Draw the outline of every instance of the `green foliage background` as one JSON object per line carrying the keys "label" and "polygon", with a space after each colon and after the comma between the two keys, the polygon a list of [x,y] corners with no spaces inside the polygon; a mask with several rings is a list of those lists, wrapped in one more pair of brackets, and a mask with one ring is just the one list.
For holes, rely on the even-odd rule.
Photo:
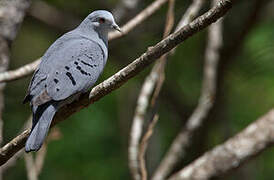
{"label": "green foliage background", "polygon": [[[271,10],[271,1],[265,1],[265,5],[259,15],[259,19],[253,19],[255,24],[247,33],[236,52],[232,48],[237,45],[237,37],[245,27],[245,22],[254,7],[255,1],[244,0],[237,3],[225,18],[224,25],[224,47],[219,69],[218,88],[216,103],[204,125],[193,138],[193,143],[182,163],[178,167],[182,167],[212,148],[235,134],[272,108],[274,103],[274,14]],[[40,180],[53,179],[101,179],[130,179],[127,163],[127,150],[129,131],[139,91],[149,70],[147,69],[131,80],[125,85],[93,105],[74,115],[58,125],[62,133],[62,139],[49,143],[44,167],[40,176]],[[179,46],[175,55],[169,58],[166,73],[166,80],[160,98],[158,109],[160,117],[147,154],[149,173],[153,172],[171,142],[192,112],[197,103],[200,92],[203,69],[204,52],[207,39],[207,31],[202,31]],[[99,83],[132,61],[142,53],[150,46],[161,40],[165,21],[166,5],[164,7],[126,36],[110,42],[109,60]],[[13,44],[12,48],[10,69],[14,69],[32,61],[41,56],[46,50],[63,32],[36,19],[31,16],[27,15],[16,40]],[[4,134],[6,143],[13,138],[20,130],[30,114],[30,110],[28,106],[21,103],[27,88],[30,77],[8,83],[5,92]],[[230,179],[269,180],[274,178],[274,149],[270,148],[259,156],[251,160],[242,167],[232,171],[224,176],[216,179]],[[46,0],[46,2],[60,10],[82,19],[92,11],[98,9],[113,9],[119,0],[92,1],[88,0]],[[6,172],[4,178],[8,180],[18,179],[22,180],[27,179],[23,158],[21,158],[15,166]],[[177,23],[189,4],[190,0],[183,1],[177,0],[175,11]],[[131,12],[118,24],[123,24],[153,1],[151,0],[141,2],[136,11]],[[210,7],[208,2],[201,12],[205,11]],[[227,54],[232,54],[229,59]]]}

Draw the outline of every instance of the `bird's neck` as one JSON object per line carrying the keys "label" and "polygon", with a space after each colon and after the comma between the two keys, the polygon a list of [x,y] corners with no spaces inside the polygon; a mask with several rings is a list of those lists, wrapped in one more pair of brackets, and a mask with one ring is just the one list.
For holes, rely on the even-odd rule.
{"label": "bird's neck", "polygon": [[108,55],[108,50],[107,52],[108,44],[108,31],[106,30],[102,30],[98,29],[91,24],[89,23],[85,23],[85,21],[84,21],[75,29],[79,35],[84,36],[84,37],[92,40],[98,43],[103,50],[106,58]]}
{"label": "bird's neck", "polygon": [[108,31],[105,29],[97,27],[90,23],[86,23],[85,19],[78,27],[77,29],[81,32],[80,33],[88,38],[95,40],[102,41],[107,48],[108,46]]}
{"label": "bird's neck", "polygon": [[97,31],[98,36],[104,43],[107,48],[108,46],[108,31],[106,30],[100,30],[95,28],[95,31]]}

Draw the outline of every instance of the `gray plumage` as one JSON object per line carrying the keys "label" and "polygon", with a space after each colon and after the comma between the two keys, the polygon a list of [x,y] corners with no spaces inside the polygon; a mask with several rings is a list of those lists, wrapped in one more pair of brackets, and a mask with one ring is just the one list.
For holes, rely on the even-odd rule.
{"label": "gray plumage", "polygon": [[93,12],[85,18],[81,24],[75,29],[65,34],[54,42],[46,52],[42,58],[42,61],[32,77],[27,94],[24,100],[24,103],[30,101],[33,114],[33,120],[32,129],[25,146],[26,152],[39,150],[48,132],[52,120],[56,112],[64,105],[69,103],[93,86],[96,81],[102,72],[107,60],[108,54],[108,31],[112,29],[120,30],[111,13],[103,10],[99,10]]}

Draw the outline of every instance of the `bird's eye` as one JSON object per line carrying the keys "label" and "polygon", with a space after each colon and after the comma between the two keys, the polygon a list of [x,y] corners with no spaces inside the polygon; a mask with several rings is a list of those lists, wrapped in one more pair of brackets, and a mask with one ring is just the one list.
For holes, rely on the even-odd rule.
{"label": "bird's eye", "polygon": [[103,18],[99,18],[99,22],[100,24],[105,23],[105,19]]}

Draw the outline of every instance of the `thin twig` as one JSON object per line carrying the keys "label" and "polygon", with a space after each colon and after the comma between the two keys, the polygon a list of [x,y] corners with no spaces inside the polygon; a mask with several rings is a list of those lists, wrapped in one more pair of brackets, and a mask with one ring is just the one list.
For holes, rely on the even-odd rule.
{"label": "thin twig", "polygon": [[[57,123],[64,120],[73,114],[97,101],[106,95],[117,89],[142,71],[149,65],[154,62],[160,57],[193,35],[199,32],[204,29],[217,20],[226,14],[232,6],[235,0],[220,0],[218,4],[207,12],[193,21],[189,24],[181,29],[177,32],[172,34],[152,47],[148,48],[147,52],[146,52],[127,66],[103,82],[93,88],[91,91],[84,94],[77,100],[66,106],[60,109],[55,116],[52,125],[53,126]],[[31,130],[28,129],[8,143],[0,149],[0,165],[2,165],[24,146],[27,138]]]}
{"label": "thin twig", "polygon": [[251,158],[259,154],[268,147],[273,145],[274,141],[274,108],[271,111],[251,124],[242,131],[222,144],[219,145],[210,151],[207,152],[196,160],[172,176],[169,180],[185,180],[194,179],[205,180],[222,175],[230,170],[238,167]]}
{"label": "thin twig", "polygon": [[16,80],[24,77],[29,75],[37,68],[41,61],[40,57],[39,59],[38,59],[31,63],[23,66],[15,70],[8,71],[1,73],[0,74],[0,82],[7,82]]}
{"label": "thin twig", "polygon": [[[176,32],[184,26],[191,22],[194,18],[196,18],[199,12],[206,0],[193,0],[191,4],[186,11],[179,22],[176,28],[175,27],[175,32]],[[174,54],[176,49],[175,47],[170,53],[170,54]]]}
{"label": "thin twig", "polygon": [[[46,142],[37,153],[35,157],[35,159],[32,153],[24,153],[24,157],[26,166],[27,175],[29,180],[36,180],[40,179],[38,177],[40,174],[42,170],[47,151],[47,147],[50,140],[48,137]],[[50,138],[51,134],[51,132],[49,135]]]}
{"label": "thin twig", "polygon": [[[38,180],[38,176],[39,176],[42,170],[44,163],[45,158],[46,156],[48,143],[53,140],[58,140],[61,138],[61,134],[58,128],[57,127],[53,127],[48,136],[46,141],[41,148],[37,153],[35,157],[36,158],[34,158],[32,153],[24,153],[24,157],[26,166],[27,174],[29,180]],[[31,123],[32,117],[31,117],[26,124],[30,125]]]}
{"label": "thin twig", "polygon": [[[151,179],[156,180],[162,180],[166,178],[172,171],[174,167],[182,157],[185,152],[185,150],[191,142],[190,139],[193,133],[202,125],[203,121],[207,116],[214,102],[216,92],[217,70],[220,53],[219,51],[222,45],[222,20],[219,20],[217,23],[213,24],[209,27],[208,44],[206,48],[205,57],[204,74],[203,83],[198,105],[188,120],[185,128],[184,126],[172,143],[169,149],[160,164],[155,173],[155,176]],[[213,0],[216,1],[212,4],[217,4],[215,3],[219,0]]]}
{"label": "thin twig", "polygon": [[33,2],[31,7],[29,11],[28,10],[29,15],[30,15],[44,23],[51,26],[63,31],[67,31],[72,29],[74,28],[81,22],[80,19],[79,19],[75,17],[70,14],[63,12],[59,10],[53,6],[50,5],[44,1],[39,0]]}
{"label": "thin twig", "polygon": [[24,153],[24,156],[26,168],[28,180],[38,180],[38,176],[34,161],[33,154],[31,153]]}
{"label": "thin twig", "polygon": [[136,27],[138,25],[148,18],[149,17],[155,12],[164,4],[169,0],[155,0],[154,2],[147,7],[136,16],[127,23],[121,28],[123,33],[122,33],[115,31],[111,32],[109,35],[109,39],[115,39],[120,37],[126,34]]}
{"label": "thin twig", "polygon": [[[121,28],[123,32],[124,33],[120,33],[112,32],[109,35],[109,39],[110,41],[121,37],[126,35],[138,25],[142,23],[145,20],[159,9],[164,3],[168,1],[169,0],[156,0],[150,5],[136,16],[128,22],[122,27]],[[39,59],[29,64],[27,64],[17,69],[11,71],[3,72],[5,73],[0,73],[0,82],[4,82],[16,80],[29,75],[33,73],[39,64],[40,62],[40,57]]]}
{"label": "thin twig", "polygon": [[[21,150],[13,156],[10,160],[1,167],[2,171],[4,172],[11,167],[15,165],[16,165],[17,160],[22,157],[23,154],[25,153],[24,150]],[[30,116],[27,120],[22,127],[21,133],[24,129],[25,129],[29,127],[30,127],[32,119],[32,116]]]}
{"label": "thin twig", "polygon": [[38,176],[40,174],[44,165],[44,161],[46,156],[48,144],[52,141],[56,141],[61,139],[62,138],[62,134],[59,128],[57,127],[53,127],[50,132],[48,137],[47,138],[46,142],[42,147],[37,153],[35,160],[35,165]]}
{"label": "thin twig", "polygon": [[[165,54],[156,62],[155,67],[156,65],[155,69],[157,70],[156,74],[157,73],[159,78],[157,80],[155,89],[151,99],[151,106],[153,107],[155,104],[158,97],[163,84],[165,79],[165,69],[167,58],[167,54]],[[169,3],[169,7],[166,19],[166,23],[163,35],[163,38],[166,38],[171,32],[174,25],[174,12],[175,0],[170,0]]]}
{"label": "thin twig", "polygon": [[121,0],[119,4],[112,10],[112,12],[114,16],[116,21],[119,22],[126,16],[127,16],[128,13],[131,12],[136,9],[141,2],[139,2],[143,0]]}
{"label": "thin twig", "polygon": [[[133,179],[137,180],[141,179],[142,170],[141,165],[140,158],[138,158],[140,152],[139,151],[139,145],[142,134],[143,126],[146,113],[148,105],[149,105],[149,99],[150,99],[152,95],[156,85],[160,78],[159,69],[160,64],[158,63],[159,61],[154,65],[149,75],[146,78],[141,89],[137,102],[135,113],[134,117],[133,118],[131,130],[130,132],[129,149],[128,156],[129,154],[129,165]],[[174,18],[173,9],[174,11],[174,0],[169,0],[169,8],[167,14],[167,20],[164,33],[164,38],[168,35],[172,27]],[[165,56],[164,54],[162,57]]]}
{"label": "thin twig", "polygon": [[139,153],[138,157],[140,162],[141,178],[141,180],[147,180],[147,172],[146,168],[145,155],[148,143],[148,142],[150,138],[153,133],[154,128],[157,122],[159,117],[157,113],[153,118],[153,119],[150,123],[147,130],[144,135],[141,141],[139,148]]}
{"label": "thin twig", "polygon": [[[72,29],[76,27],[81,21],[80,19],[62,11],[53,6],[52,6],[44,1],[39,0],[33,2],[31,7],[28,12],[28,14],[46,24],[56,28],[62,31],[67,31]],[[116,22],[120,22],[123,17],[126,16],[129,11],[131,11],[137,7],[141,0],[121,0],[121,2],[112,10],[113,14],[115,17]]]}
{"label": "thin twig", "polygon": [[191,4],[186,11],[179,22],[176,28],[175,27],[175,32],[182,28],[184,26],[191,22],[198,14],[199,12],[206,0],[193,0]]}
{"label": "thin twig", "polygon": [[142,130],[144,122],[144,117],[146,113],[146,110],[149,104],[149,98],[151,95],[153,91],[157,78],[157,74],[155,73],[150,73],[150,75],[146,77],[146,79],[142,87],[138,98],[135,112],[130,133],[129,152],[128,151],[129,159],[129,165],[133,179],[137,180],[141,179],[140,168],[140,163],[138,158],[139,152],[139,145],[142,134]]}

